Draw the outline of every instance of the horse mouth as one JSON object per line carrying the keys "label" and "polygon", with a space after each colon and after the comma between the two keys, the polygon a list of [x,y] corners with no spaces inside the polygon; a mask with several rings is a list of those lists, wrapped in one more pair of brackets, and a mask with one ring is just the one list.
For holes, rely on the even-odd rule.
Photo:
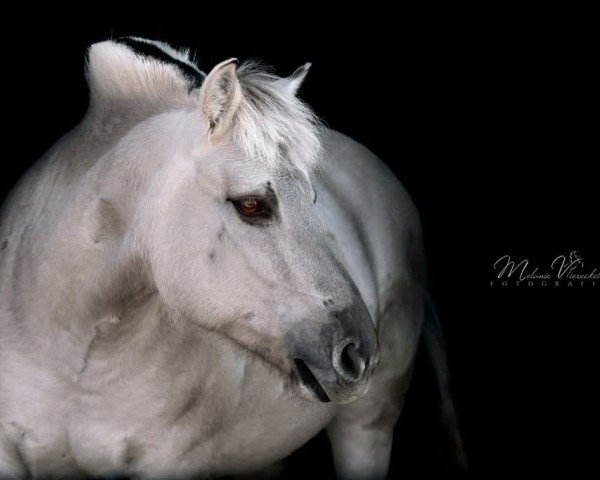
{"label": "horse mouth", "polygon": [[296,369],[301,380],[303,384],[309,388],[316,396],[320,401],[326,403],[331,401],[331,400],[324,389],[310,369],[304,361],[298,358],[295,358],[294,361]]}

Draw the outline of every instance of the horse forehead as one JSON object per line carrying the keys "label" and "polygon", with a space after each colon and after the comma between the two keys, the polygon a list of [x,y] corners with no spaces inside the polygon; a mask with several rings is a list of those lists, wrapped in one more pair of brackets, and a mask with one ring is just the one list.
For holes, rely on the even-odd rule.
{"label": "horse forehead", "polygon": [[[194,114],[186,110],[166,113],[139,123],[127,136],[119,142],[117,148],[120,153],[136,156],[143,155],[144,161],[148,163],[148,144],[154,157],[167,156],[168,168],[173,175],[177,176],[176,172],[189,177],[196,171],[198,180],[211,183],[217,188],[227,187],[250,191],[254,189],[271,187],[276,194],[285,193],[290,196],[305,195],[313,196],[313,188],[308,174],[288,158],[285,149],[276,163],[248,155],[231,138],[216,146],[201,140],[199,121]],[[190,151],[192,163],[188,160]],[[162,176],[164,171],[159,167]]]}
{"label": "horse forehead", "polygon": [[247,165],[236,170],[229,178],[229,187],[235,190],[246,190],[250,193],[255,190],[274,193],[281,199],[295,199],[308,196],[312,198],[313,188],[308,175],[293,166],[282,166],[275,168],[259,164],[255,166]]}
{"label": "horse forehead", "polygon": [[276,172],[276,179],[283,193],[291,196],[293,195],[312,196],[313,192],[313,187],[308,174],[296,167],[292,166],[288,168],[283,168]]}
{"label": "horse forehead", "polygon": [[205,166],[209,169],[222,173],[226,178],[227,184],[233,188],[248,189],[264,187],[274,189],[276,194],[280,189],[291,192],[299,190],[303,192],[312,192],[312,187],[309,175],[283,156],[277,165],[262,159],[249,157],[235,146],[229,145],[208,154],[206,165],[202,165],[204,159],[199,159],[201,167]]}

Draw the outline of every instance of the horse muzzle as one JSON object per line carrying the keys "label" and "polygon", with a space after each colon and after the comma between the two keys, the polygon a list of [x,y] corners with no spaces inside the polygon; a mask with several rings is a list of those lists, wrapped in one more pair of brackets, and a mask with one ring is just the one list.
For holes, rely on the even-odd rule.
{"label": "horse muzzle", "polygon": [[290,346],[297,380],[302,396],[323,402],[348,403],[356,400],[366,393],[372,373],[379,360],[379,352],[376,332],[369,313],[362,299],[357,299],[352,306],[341,311],[328,312],[325,318],[321,317],[320,321],[314,318],[301,322],[290,337]]}

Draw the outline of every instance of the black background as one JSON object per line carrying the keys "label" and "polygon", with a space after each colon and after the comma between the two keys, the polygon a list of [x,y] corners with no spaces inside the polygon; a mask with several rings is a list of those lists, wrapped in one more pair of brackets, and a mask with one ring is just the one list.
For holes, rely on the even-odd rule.
{"label": "black background", "polygon": [[[132,34],[192,48],[203,70],[228,57],[258,58],[284,76],[308,60],[314,64],[300,94],[331,127],[350,135],[379,155],[409,190],[421,214],[424,227],[430,286],[445,330],[456,405],[472,473],[576,471],[593,465],[598,429],[595,389],[597,357],[594,328],[598,318],[598,288],[490,288],[493,260],[508,253],[543,265],[558,255],[578,249],[588,266],[600,265],[598,225],[598,47],[589,12],[498,10],[353,11],[326,18],[321,10],[294,12],[242,12],[232,5],[227,11],[209,12],[199,6],[182,12],[157,11],[152,21],[140,12],[127,18],[117,12],[104,19],[74,9],[61,20],[38,10],[6,19],[3,31],[4,97],[4,155],[1,185],[3,197],[21,174],[85,113],[88,91],[83,77],[84,51],[91,43],[115,36]],[[390,477],[405,474],[455,473],[445,444],[430,365],[421,353],[417,362],[415,382],[396,432]],[[333,474],[326,436],[320,435],[287,461],[286,477]]]}

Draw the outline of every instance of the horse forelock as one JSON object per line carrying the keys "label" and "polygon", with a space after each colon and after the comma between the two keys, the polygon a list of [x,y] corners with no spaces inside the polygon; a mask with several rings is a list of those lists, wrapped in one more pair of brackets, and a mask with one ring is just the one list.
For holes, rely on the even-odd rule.
{"label": "horse forelock", "polygon": [[234,119],[233,135],[237,143],[247,155],[264,161],[275,167],[281,164],[282,158],[286,158],[295,166],[306,172],[317,164],[321,151],[321,123],[309,107],[286,88],[281,79],[253,62],[245,62],[238,69],[238,77],[242,89],[243,97]]}

